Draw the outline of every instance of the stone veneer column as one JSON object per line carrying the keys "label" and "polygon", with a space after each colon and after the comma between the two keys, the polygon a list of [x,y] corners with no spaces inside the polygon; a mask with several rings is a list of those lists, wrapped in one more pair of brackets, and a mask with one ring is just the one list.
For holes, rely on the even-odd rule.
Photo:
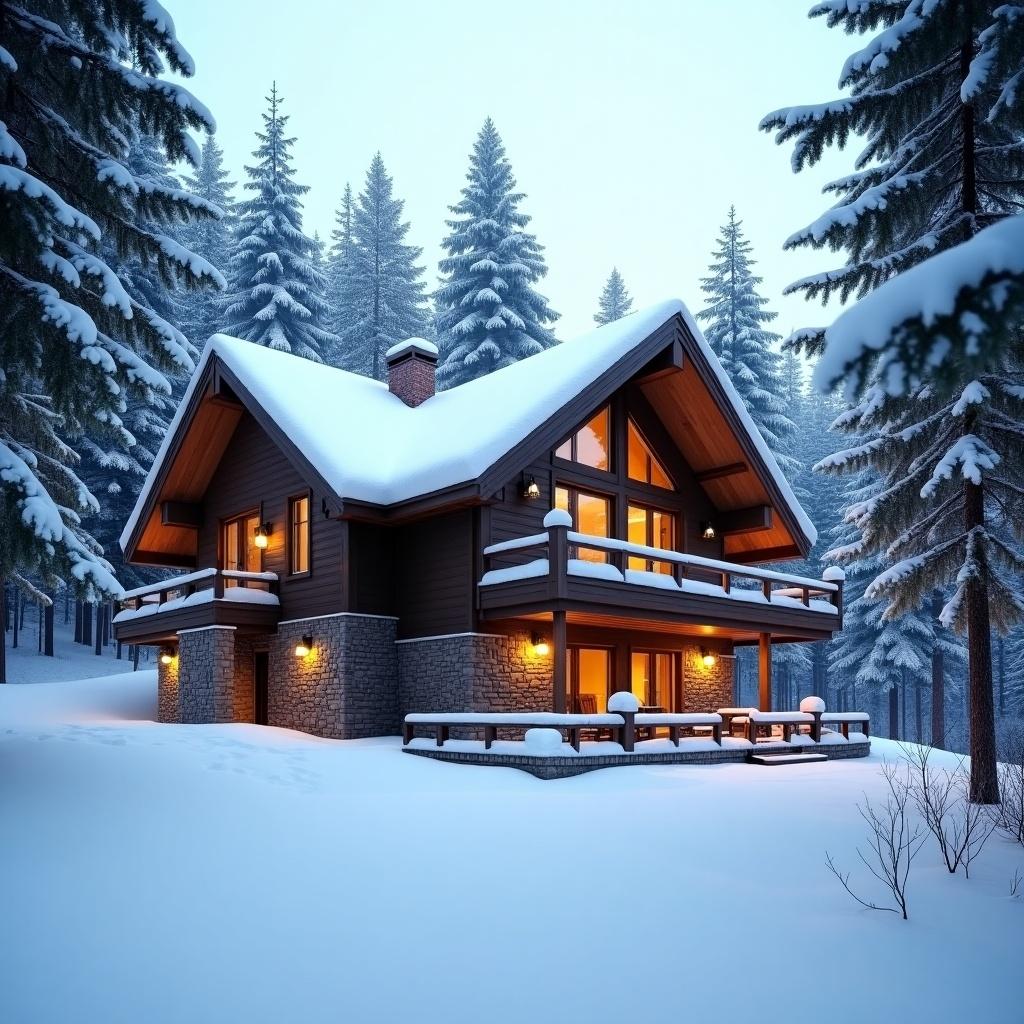
{"label": "stone veneer column", "polygon": [[[699,645],[685,645],[682,650],[683,674],[683,713],[696,712],[701,713],[714,712],[717,708],[732,706],[734,699],[734,687],[733,683],[735,662],[732,658],[718,657],[715,665],[711,667],[704,666]],[[714,649],[716,655],[724,653]]]}
{"label": "stone veneer column", "polygon": [[179,632],[178,672],[181,714],[181,722],[195,724],[235,722],[235,628],[226,626],[212,626]]}
{"label": "stone veneer column", "polygon": [[161,723],[179,723],[181,719],[181,712],[179,686],[179,661],[176,657],[167,666],[160,661],[158,652],[157,664],[158,684],[157,721]]}
{"label": "stone veneer column", "polygon": [[[400,731],[398,710],[395,644],[398,620],[393,617],[344,613],[280,623],[270,645],[268,724],[295,729],[330,738],[347,739],[396,734]],[[300,658],[293,653],[296,645],[307,634],[314,638],[310,655]]]}

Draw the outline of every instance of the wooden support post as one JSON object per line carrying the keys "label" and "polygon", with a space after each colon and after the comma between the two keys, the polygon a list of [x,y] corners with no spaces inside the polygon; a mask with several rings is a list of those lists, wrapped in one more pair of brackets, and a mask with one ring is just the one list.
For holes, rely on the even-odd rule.
{"label": "wooden support post", "polygon": [[566,710],[567,680],[567,644],[566,613],[562,611],[553,611],[552,617],[553,671],[552,675],[553,695],[552,707],[555,713],[565,714]]}
{"label": "wooden support post", "polygon": [[772,673],[771,650],[771,634],[767,633],[759,634],[758,658],[759,678],[759,711],[772,711]]}

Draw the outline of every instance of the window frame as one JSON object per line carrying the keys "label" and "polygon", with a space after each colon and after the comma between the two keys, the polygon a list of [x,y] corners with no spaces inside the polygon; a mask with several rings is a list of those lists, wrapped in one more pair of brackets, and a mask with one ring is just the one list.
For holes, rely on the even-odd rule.
{"label": "window frame", "polygon": [[[299,579],[309,577],[312,573],[312,491],[308,490],[289,495],[287,499],[286,540],[286,574],[288,579]],[[307,501],[306,536],[306,569],[293,571],[295,549],[293,511],[296,503],[303,500]]]}
{"label": "window frame", "polygon": [[[634,416],[626,412],[626,440],[625,477],[628,484],[637,484],[663,492],[677,493],[677,484],[664,462],[654,451],[654,447],[647,438]],[[630,472],[629,439],[631,429],[635,432],[646,455],[648,476],[654,476],[651,472],[652,467],[655,463],[669,482],[667,487],[657,483],[650,479],[645,479],[632,476]]]}
{"label": "window frame", "polygon": [[[244,524],[247,519],[259,519],[260,512],[258,504],[242,512],[223,517],[218,520],[217,553],[217,558],[219,566],[222,570],[227,568],[226,532],[229,525],[236,522],[240,524],[239,533],[239,542],[241,549],[236,555],[240,555],[239,562],[244,566],[246,550]],[[264,571],[264,551],[252,545],[258,553],[259,561],[258,573]],[[226,581],[225,584],[234,585],[236,581]]]}
{"label": "window frame", "polygon": [[[555,464],[573,468],[573,470],[597,474],[606,479],[616,475],[619,461],[616,445],[616,411],[612,402],[606,402],[576,428],[571,434],[552,449],[552,457]],[[603,469],[578,461],[578,436],[590,422],[603,414],[607,417],[607,467]],[[558,451],[568,442],[570,446],[570,456],[559,455]]]}

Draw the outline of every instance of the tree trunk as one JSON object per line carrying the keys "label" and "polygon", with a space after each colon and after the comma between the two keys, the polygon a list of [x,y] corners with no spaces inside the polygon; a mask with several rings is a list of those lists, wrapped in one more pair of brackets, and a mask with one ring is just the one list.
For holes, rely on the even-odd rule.
{"label": "tree trunk", "polygon": [[20,591],[16,586],[13,590],[12,610],[11,614],[12,622],[12,649],[17,649],[19,645],[19,609]]}
{"label": "tree trunk", "polygon": [[998,677],[998,691],[999,695],[998,704],[998,709],[1000,717],[1005,716],[1005,685],[1006,681],[1005,670],[1005,638],[999,635],[997,639]]}
{"label": "tree trunk", "polygon": [[43,652],[45,656],[54,657],[54,605],[52,603],[44,609],[44,629]]}
{"label": "tree trunk", "polygon": [[[945,672],[944,665],[944,654],[939,644],[935,643],[932,650],[931,667],[931,746],[946,747],[944,711],[945,698],[944,687]],[[943,602],[941,593],[935,591],[932,596],[931,609],[932,618],[937,626]]]}
{"label": "tree trunk", "polygon": [[[6,675],[6,628],[0,634],[0,684],[4,684],[7,682]],[[0,579],[0,624],[5,624],[7,613],[6,590],[6,582]]]}
{"label": "tree trunk", "polygon": [[922,693],[922,688],[920,681],[915,681],[914,687],[915,705],[915,741],[919,744],[924,743],[923,720]]}
{"label": "tree trunk", "polygon": [[37,601],[37,653],[42,653],[43,645],[43,628],[44,606],[42,601]]}
{"label": "tree trunk", "polygon": [[81,600],[75,599],[75,606],[74,643],[82,644],[83,630],[83,604]]}
{"label": "tree trunk", "polygon": [[82,612],[82,636],[81,641],[84,646],[92,646],[93,626],[93,608],[92,604],[88,602],[84,602]]}
{"label": "tree trunk", "polygon": [[66,626],[70,621],[70,589],[65,585],[63,594],[64,600],[64,608],[63,621]]}
{"label": "tree trunk", "polygon": [[899,694],[897,686],[893,684],[888,691],[889,703],[888,713],[889,719],[889,739],[898,739],[899,726]]}
{"label": "tree trunk", "polygon": [[104,627],[103,622],[105,615],[106,605],[101,603],[96,605],[95,618],[96,616],[95,629],[94,654],[98,656],[103,653],[103,637]]}

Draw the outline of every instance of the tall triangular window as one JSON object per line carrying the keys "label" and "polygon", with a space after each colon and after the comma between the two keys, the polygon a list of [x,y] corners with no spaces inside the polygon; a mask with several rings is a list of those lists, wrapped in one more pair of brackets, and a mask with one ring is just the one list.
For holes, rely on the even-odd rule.
{"label": "tall triangular window", "polygon": [[666,471],[642,436],[631,418],[628,423],[628,475],[630,479],[672,490],[673,484]]}

